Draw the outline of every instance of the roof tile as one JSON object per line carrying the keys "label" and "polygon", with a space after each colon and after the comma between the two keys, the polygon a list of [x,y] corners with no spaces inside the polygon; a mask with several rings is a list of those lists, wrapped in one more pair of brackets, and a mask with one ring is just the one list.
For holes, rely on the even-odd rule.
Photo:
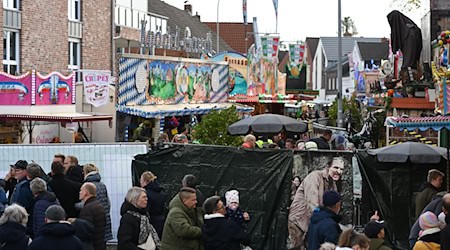
{"label": "roof tile", "polygon": [[[243,23],[235,22],[219,22],[219,34],[222,39],[235,51],[241,53],[246,54],[248,49],[254,42],[254,36],[252,35],[253,27],[252,23],[248,23],[247,28]],[[216,32],[217,26],[217,22],[204,22],[210,29]],[[247,33],[247,42],[245,39]]]}

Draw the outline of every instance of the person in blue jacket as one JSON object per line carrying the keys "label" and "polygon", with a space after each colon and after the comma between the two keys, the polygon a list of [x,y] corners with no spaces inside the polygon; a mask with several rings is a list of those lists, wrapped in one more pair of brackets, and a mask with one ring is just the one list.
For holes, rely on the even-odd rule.
{"label": "person in blue jacket", "polygon": [[57,250],[61,249],[68,250],[75,250],[84,249],[80,239],[75,236],[75,230],[71,224],[66,221],[66,215],[64,209],[59,205],[51,205],[46,209],[45,214],[45,225],[42,226],[39,236],[32,241],[27,250]]}
{"label": "person in blue jacket", "polygon": [[341,195],[337,192],[333,190],[324,192],[323,197],[323,206],[317,207],[314,211],[312,216],[310,220],[307,238],[307,250],[316,250],[320,248],[321,244],[328,242],[337,245],[341,231],[339,224],[338,224],[342,218],[338,215],[341,207]]}

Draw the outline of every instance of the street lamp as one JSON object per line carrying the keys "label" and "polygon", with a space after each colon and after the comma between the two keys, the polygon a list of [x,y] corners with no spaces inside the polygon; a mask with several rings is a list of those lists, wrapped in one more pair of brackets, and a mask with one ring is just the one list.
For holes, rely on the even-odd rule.
{"label": "street lamp", "polygon": [[220,0],[218,0],[217,3],[217,17],[216,28],[217,34],[216,32],[217,36],[217,40],[216,42],[217,48],[217,52],[216,52],[218,55],[219,51],[219,31],[220,33],[219,28],[219,6]]}
{"label": "street lamp", "polygon": [[342,22],[341,17],[341,0],[338,0],[338,65],[337,69],[338,87],[338,92],[337,96],[338,100],[337,99],[338,103],[337,123],[338,127],[342,128],[343,126],[343,113],[342,92],[342,36],[341,32],[342,28],[341,23]]}

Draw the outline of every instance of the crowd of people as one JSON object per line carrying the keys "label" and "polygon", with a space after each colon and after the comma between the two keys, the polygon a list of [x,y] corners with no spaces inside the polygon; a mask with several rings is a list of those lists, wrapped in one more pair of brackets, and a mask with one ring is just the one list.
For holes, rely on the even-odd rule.
{"label": "crowd of people", "polygon": [[[342,202],[342,197],[339,192],[337,182],[341,179],[345,164],[341,157],[333,157],[323,170],[317,170],[309,173],[302,181],[298,175],[292,179],[291,192],[291,204],[289,208],[288,223],[289,236],[287,245],[287,249],[312,250],[321,249],[325,250],[332,249],[366,249],[389,250],[394,249],[390,242],[385,239],[385,223],[381,220],[377,210],[364,227],[364,234],[359,233],[340,224],[341,218],[340,214]],[[443,182],[444,173],[433,168],[428,174],[427,181],[421,187],[416,197],[415,207],[417,212],[417,220],[411,228],[409,240],[411,250],[429,250],[450,249],[450,194],[446,192],[439,192]]]}
{"label": "crowd of people", "polygon": [[244,137],[241,147],[250,149],[255,148],[267,148],[280,149],[303,150],[348,150],[352,149],[352,145],[348,143],[344,136],[339,134],[333,135],[332,131],[327,129],[323,131],[321,136],[315,138],[307,139],[300,139],[296,140],[293,138],[286,138],[286,135],[281,133],[277,135],[272,138],[258,137],[258,139],[254,134],[249,134]]}
{"label": "crowd of people", "polygon": [[111,229],[110,202],[105,184],[101,182],[99,170],[94,164],[79,165],[77,157],[70,155],[55,154],[51,166],[51,172],[46,174],[38,164],[20,160],[10,166],[10,170],[1,183],[0,200],[1,204],[0,231],[0,249],[106,249],[106,242],[113,238]]}
{"label": "crowd of people", "polygon": [[[46,174],[38,164],[20,160],[12,165],[4,180],[0,181],[0,249],[34,249],[59,250],[63,249],[104,250],[109,240],[113,239],[110,214],[111,206],[106,186],[101,180],[99,169],[95,165],[90,163],[80,166],[75,156],[56,154],[51,165],[51,172]],[[228,191],[222,197],[214,196],[204,199],[203,195],[196,187],[197,180],[195,176],[188,174],[181,180],[182,187],[169,203],[168,212],[165,205],[167,196],[153,172],[147,171],[140,176],[140,187],[132,187],[128,190],[120,209],[121,218],[117,236],[119,250],[138,249],[152,250],[157,249],[167,250],[176,249],[237,249],[250,245],[251,239],[247,227],[250,217],[248,213],[243,211],[239,205],[239,193],[236,189]]]}
{"label": "crowd of people", "polygon": [[[75,156],[55,154],[51,166],[51,172],[46,174],[38,164],[20,160],[10,166],[10,170],[0,184],[0,249],[82,249],[97,250],[106,249],[106,243],[113,238],[110,213],[111,207],[107,188],[101,180],[99,168],[91,163],[81,166]],[[117,236],[119,250],[134,249],[203,249],[207,250],[228,249],[250,249],[251,239],[247,226],[251,216],[240,206],[239,191],[232,189],[219,196],[215,195],[206,199],[197,187],[197,178],[189,173],[181,181],[181,190],[169,201],[166,193],[159,183],[156,175],[149,171],[140,174],[139,187],[132,187],[128,190],[120,209],[121,218]],[[342,197],[338,185],[341,180],[346,164],[344,158],[336,156],[329,159],[324,169],[312,171],[302,179],[298,175],[292,179],[291,192],[291,202],[288,215],[288,249],[370,249],[387,250],[392,249],[391,242],[385,240],[385,225],[377,211],[364,227],[364,234],[340,225],[341,217]],[[450,249],[450,193],[440,192],[445,174],[438,170],[433,169],[428,172],[427,180],[419,189],[415,199],[416,223],[412,226],[409,238],[410,247],[414,250],[429,249]]]}

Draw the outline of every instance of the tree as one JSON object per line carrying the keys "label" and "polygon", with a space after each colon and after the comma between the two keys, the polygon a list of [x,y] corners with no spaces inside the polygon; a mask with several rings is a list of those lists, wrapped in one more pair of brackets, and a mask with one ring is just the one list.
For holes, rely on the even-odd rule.
{"label": "tree", "polygon": [[353,36],[358,34],[354,21],[350,18],[352,17],[344,17],[344,20],[342,20],[342,28],[344,32],[343,36]]}
{"label": "tree", "polygon": [[201,122],[194,126],[192,136],[202,144],[222,145],[229,146],[238,146],[242,144],[242,139],[238,136],[231,136],[227,134],[227,130],[228,126],[238,121],[239,117],[235,105],[227,109],[218,111],[214,110],[202,118]]}
{"label": "tree", "polygon": [[[358,106],[358,101],[357,103],[356,98],[352,96],[349,100],[345,97],[344,97],[342,101],[343,105],[343,112],[344,114],[350,112],[351,116],[351,118],[352,128],[357,131],[361,130],[362,124],[362,118],[361,113]],[[338,113],[337,106],[338,106],[337,101],[337,97],[333,102],[329,109],[329,112],[328,112],[332,126],[336,126],[337,114]]]}

